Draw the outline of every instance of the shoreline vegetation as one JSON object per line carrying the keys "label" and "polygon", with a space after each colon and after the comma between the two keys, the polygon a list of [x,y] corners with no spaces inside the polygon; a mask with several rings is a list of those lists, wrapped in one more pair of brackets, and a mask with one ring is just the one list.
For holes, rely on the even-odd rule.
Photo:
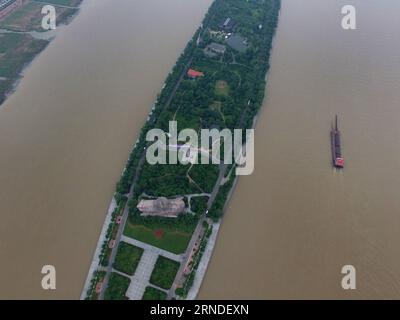
{"label": "shoreline vegetation", "polygon": [[48,32],[41,28],[41,22],[44,16],[41,12],[42,7],[47,4],[55,6],[57,17],[57,26],[68,25],[79,12],[79,7],[83,0],[24,0],[21,6],[5,17],[0,20],[0,106],[4,103],[7,98],[15,91],[22,77],[24,71],[32,62],[49,44],[51,40],[40,39],[36,38],[31,34],[35,32],[42,33]]}
{"label": "shoreline vegetation", "polygon": [[[227,202],[233,191],[237,178],[234,165],[149,165],[145,160],[145,154],[148,144],[145,139],[148,131],[154,127],[168,132],[168,122],[173,119],[178,122],[178,131],[185,128],[199,129],[206,128],[251,129],[255,124],[256,118],[264,98],[272,42],[277,25],[280,8],[280,0],[215,0],[210,7],[201,25],[187,45],[168,77],[131,151],[125,168],[119,181],[99,240],[82,294],[81,299],[127,299],[140,297],[144,299],[186,299],[193,285],[199,264],[204,275],[211,253],[203,255],[213,229],[218,229]],[[136,205],[143,199],[154,199],[159,197],[172,198],[183,197],[187,208],[176,219],[157,216],[142,216]],[[135,267],[123,266],[130,271],[123,280],[121,271],[116,277],[115,260],[120,243],[127,239],[143,249],[141,257],[129,258],[129,250],[125,250],[123,261],[135,260]],[[144,256],[151,257],[155,254],[153,269],[143,274],[141,262]],[[244,42],[238,50],[230,46],[226,40],[233,34]],[[194,78],[187,75],[189,69],[196,70],[204,75]],[[168,275],[168,285],[159,282],[163,274]],[[168,263],[159,263],[167,258],[165,254],[173,257]],[[131,287],[139,281],[144,289]]]}

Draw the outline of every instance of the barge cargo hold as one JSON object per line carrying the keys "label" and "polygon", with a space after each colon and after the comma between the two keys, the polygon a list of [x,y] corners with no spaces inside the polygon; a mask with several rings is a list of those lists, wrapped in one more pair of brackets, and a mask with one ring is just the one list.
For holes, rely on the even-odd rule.
{"label": "barge cargo hold", "polygon": [[340,132],[338,128],[338,117],[337,114],[335,120],[335,124],[336,125],[332,126],[331,133],[331,138],[332,158],[333,166],[337,168],[342,169],[344,166],[344,160],[342,156],[341,149],[341,136]]}

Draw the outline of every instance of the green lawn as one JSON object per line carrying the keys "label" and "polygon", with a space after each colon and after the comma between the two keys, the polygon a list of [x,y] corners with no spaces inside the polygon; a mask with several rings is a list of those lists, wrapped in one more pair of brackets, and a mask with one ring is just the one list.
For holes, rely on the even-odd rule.
{"label": "green lawn", "polygon": [[[128,220],[124,231],[124,235],[138,240],[149,244],[168,251],[178,254],[185,252],[191,238],[191,233],[176,230],[173,226],[163,226],[162,228],[158,227],[147,227],[140,224],[133,224]],[[160,230],[162,230],[162,235],[156,233]]]}
{"label": "green lawn", "polygon": [[136,269],[144,250],[143,249],[126,243],[121,241],[119,245],[117,253],[114,264],[114,268],[119,271],[120,271],[129,275],[133,275]]}
{"label": "green lawn", "polygon": [[104,299],[107,300],[126,300],[126,296],[125,295],[131,281],[129,278],[122,276],[116,273],[112,273],[109,281],[108,286],[105,292]]}
{"label": "green lawn", "polygon": [[142,300],[166,300],[167,294],[164,292],[153,287],[147,286],[149,287],[146,287]]}
{"label": "green lawn", "polygon": [[150,278],[150,283],[166,290],[170,289],[172,285],[180,265],[178,262],[171,260],[162,256],[159,256],[156,263]]}
{"label": "green lawn", "polygon": [[228,84],[225,80],[218,80],[216,83],[215,88],[215,92],[217,95],[228,96],[230,91],[230,88]]}

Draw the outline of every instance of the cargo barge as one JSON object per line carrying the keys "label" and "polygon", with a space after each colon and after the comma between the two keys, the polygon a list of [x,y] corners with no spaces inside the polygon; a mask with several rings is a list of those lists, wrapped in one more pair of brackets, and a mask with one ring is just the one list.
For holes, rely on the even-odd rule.
{"label": "cargo barge", "polygon": [[335,120],[335,124],[336,125],[332,126],[331,133],[331,138],[332,158],[333,166],[337,168],[342,169],[344,166],[344,160],[342,156],[341,149],[341,134],[338,128],[338,118],[337,114]]}

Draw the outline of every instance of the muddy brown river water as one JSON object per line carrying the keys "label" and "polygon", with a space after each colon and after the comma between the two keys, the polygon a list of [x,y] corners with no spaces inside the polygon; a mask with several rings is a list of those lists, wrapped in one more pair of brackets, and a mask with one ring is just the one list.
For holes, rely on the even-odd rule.
{"label": "muddy brown river water", "polygon": [[[61,29],[56,38],[44,52],[31,64],[17,90],[0,109],[0,271],[0,298],[55,298],[78,299],[82,289],[110,200],[131,148],[164,81],[186,44],[200,24],[212,0],[149,0],[143,1],[121,0],[89,0],[84,2],[81,12],[69,26]],[[55,265],[57,272],[57,290],[49,292],[41,290],[41,267],[46,264]]]}
{"label": "muddy brown river water", "polygon": [[[250,177],[241,177],[224,219],[215,251],[198,298],[400,298],[400,258],[398,246],[400,239],[400,119],[400,43],[398,39],[400,2],[395,0],[351,0],[357,11],[358,30],[344,31],[341,27],[341,7],[349,2],[340,0],[282,0],[282,9],[273,51],[266,98],[256,129],[256,172]],[[211,0],[98,0],[85,2],[79,15],[28,68],[17,90],[0,109],[0,298],[79,298],[108,205],[130,149],[168,73],[205,14]],[[336,112],[343,135],[343,152],[347,165],[342,172],[331,168],[329,129]],[[41,266],[51,264],[57,268],[57,291],[45,292],[40,288]],[[342,265],[353,264],[357,271],[357,291],[343,291],[340,285]]]}
{"label": "muddy brown river water", "polygon": [[[255,173],[251,176],[241,178],[223,222],[214,254],[199,296],[205,298],[400,298],[400,198],[398,194],[400,186],[400,43],[398,39],[400,2],[392,0],[358,0],[352,1],[330,0],[282,0],[282,9],[274,45],[266,99],[256,128]],[[329,133],[331,123],[338,112],[346,167],[342,172],[332,169]],[[341,25],[341,7],[347,4],[355,5],[357,15],[357,30],[342,30]],[[341,267],[348,264],[356,268],[356,291],[344,291],[341,286]]]}

